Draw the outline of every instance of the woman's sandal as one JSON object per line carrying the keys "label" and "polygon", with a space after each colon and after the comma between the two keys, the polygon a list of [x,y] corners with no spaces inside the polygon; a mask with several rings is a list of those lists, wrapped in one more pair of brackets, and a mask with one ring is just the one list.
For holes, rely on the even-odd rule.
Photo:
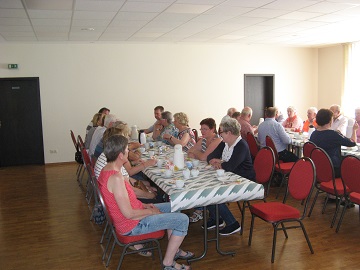
{"label": "woman's sandal", "polygon": [[[152,256],[152,252],[150,251],[141,251],[141,247],[140,249],[138,249],[134,246],[130,246],[129,248],[135,251],[139,251],[138,254],[145,257],[149,257]],[[143,247],[144,249],[144,246]]]}
{"label": "woman's sandal", "polygon": [[198,222],[198,221],[203,219],[203,214],[202,210],[201,212],[198,212],[194,211],[192,215],[192,216],[189,217],[189,221],[190,223],[194,223]]}
{"label": "woman's sandal", "polygon": [[187,252],[183,251],[185,252],[185,255],[181,255],[182,251],[183,252],[180,248],[176,254],[175,253],[174,259],[175,261],[179,259],[183,260],[187,260],[192,258],[196,255],[195,254],[189,251],[185,251]]}
{"label": "woman's sandal", "polygon": [[[167,266],[163,265],[163,270],[186,270],[186,266],[183,264],[182,264],[180,269],[179,267],[179,269],[175,267],[176,263],[174,260],[171,266]],[[191,269],[191,268],[192,267],[188,268]]]}

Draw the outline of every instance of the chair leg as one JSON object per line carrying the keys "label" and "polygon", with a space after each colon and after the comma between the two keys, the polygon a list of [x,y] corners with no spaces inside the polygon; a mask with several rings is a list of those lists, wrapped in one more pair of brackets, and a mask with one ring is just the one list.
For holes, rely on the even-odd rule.
{"label": "chair leg", "polygon": [[282,228],[282,232],[283,231],[286,238],[288,238],[288,234],[287,233],[286,228],[282,222],[281,224]]}
{"label": "chair leg", "polygon": [[312,213],[314,207],[319,193],[319,191],[318,189],[315,195],[314,199],[309,212],[308,217],[310,217]]}
{"label": "chair leg", "polygon": [[334,224],[335,224],[338,213],[340,206],[340,204],[342,200],[343,196],[341,196],[338,200],[338,197],[336,197],[336,208],[331,224],[330,228],[333,228]]}
{"label": "chair leg", "polygon": [[337,234],[339,230],[345,214],[345,212],[348,206],[349,202],[346,198],[345,203],[345,204],[341,213],[338,223],[336,230],[336,232]]}
{"label": "chair leg", "polygon": [[[277,226],[278,228],[279,223],[275,224],[271,224],[273,225],[274,232],[273,233],[273,238],[272,253],[271,262],[274,263],[275,252],[276,246],[277,230],[278,230]],[[284,225],[281,222],[282,226]]]}
{"label": "chair leg", "polygon": [[310,250],[312,254],[314,254],[314,250],[313,249],[310,241],[305,228],[301,220],[299,220],[299,222],[301,226],[303,233],[305,237]]}
{"label": "chair leg", "polygon": [[108,222],[107,220],[103,231],[103,232],[102,236],[100,240],[100,244],[102,244],[106,234],[108,226]]}
{"label": "chair leg", "polygon": [[326,213],[325,212],[329,197],[329,196],[328,194],[325,200],[324,204],[322,208],[322,214]]}
{"label": "chair leg", "polygon": [[252,214],[252,217],[250,231],[249,236],[248,245],[251,246],[252,238],[254,223],[255,215]]}
{"label": "chair leg", "polygon": [[244,223],[245,215],[245,213],[246,203],[249,207],[250,205],[251,204],[247,201],[243,201],[243,204],[241,208],[240,203],[241,202],[237,201],[237,204],[241,214],[241,224],[240,235],[244,234],[243,233]]}
{"label": "chair leg", "polygon": [[112,236],[112,232],[110,227],[109,230],[108,234],[106,238],[108,239],[108,241],[103,253],[102,259],[104,262],[106,255],[107,251],[111,242]]}

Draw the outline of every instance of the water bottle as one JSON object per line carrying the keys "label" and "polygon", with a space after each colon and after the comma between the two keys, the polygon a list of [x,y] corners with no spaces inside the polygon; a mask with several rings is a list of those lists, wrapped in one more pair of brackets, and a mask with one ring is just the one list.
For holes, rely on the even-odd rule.
{"label": "water bottle", "polygon": [[308,136],[309,140],[310,139],[311,135],[313,132],[314,130],[315,132],[315,129],[313,125],[309,125]]}
{"label": "water bottle", "polygon": [[146,134],[143,132],[141,132],[140,135],[140,144],[143,145],[146,143]]}

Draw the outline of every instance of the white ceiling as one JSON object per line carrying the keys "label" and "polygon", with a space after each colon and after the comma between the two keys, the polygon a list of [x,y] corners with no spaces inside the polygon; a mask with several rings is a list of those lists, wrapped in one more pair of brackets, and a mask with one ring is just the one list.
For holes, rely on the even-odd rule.
{"label": "white ceiling", "polygon": [[318,47],[332,44],[356,41],[360,40],[360,0],[0,0],[0,43],[89,43],[142,42],[181,43],[185,42],[212,43],[266,44],[292,46],[313,46]]}

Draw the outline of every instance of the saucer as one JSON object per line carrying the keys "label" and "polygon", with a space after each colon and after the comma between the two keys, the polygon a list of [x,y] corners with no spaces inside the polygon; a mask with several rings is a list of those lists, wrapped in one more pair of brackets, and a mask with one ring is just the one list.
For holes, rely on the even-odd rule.
{"label": "saucer", "polygon": [[226,181],[230,179],[230,177],[225,175],[223,176],[217,176],[217,179],[220,181]]}
{"label": "saucer", "polygon": [[161,176],[166,179],[170,179],[173,178],[173,175],[169,176],[165,176],[165,174],[162,174]]}
{"label": "saucer", "polygon": [[162,176],[164,171],[164,170],[159,169],[159,170],[154,171],[154,174],[158,176]]}
{"label": "saucer", "polygon": [[173,183],[172,188],[178,190],[182,190],[186,187],[185,186],[180,188],[178,187],[174,184]]}

